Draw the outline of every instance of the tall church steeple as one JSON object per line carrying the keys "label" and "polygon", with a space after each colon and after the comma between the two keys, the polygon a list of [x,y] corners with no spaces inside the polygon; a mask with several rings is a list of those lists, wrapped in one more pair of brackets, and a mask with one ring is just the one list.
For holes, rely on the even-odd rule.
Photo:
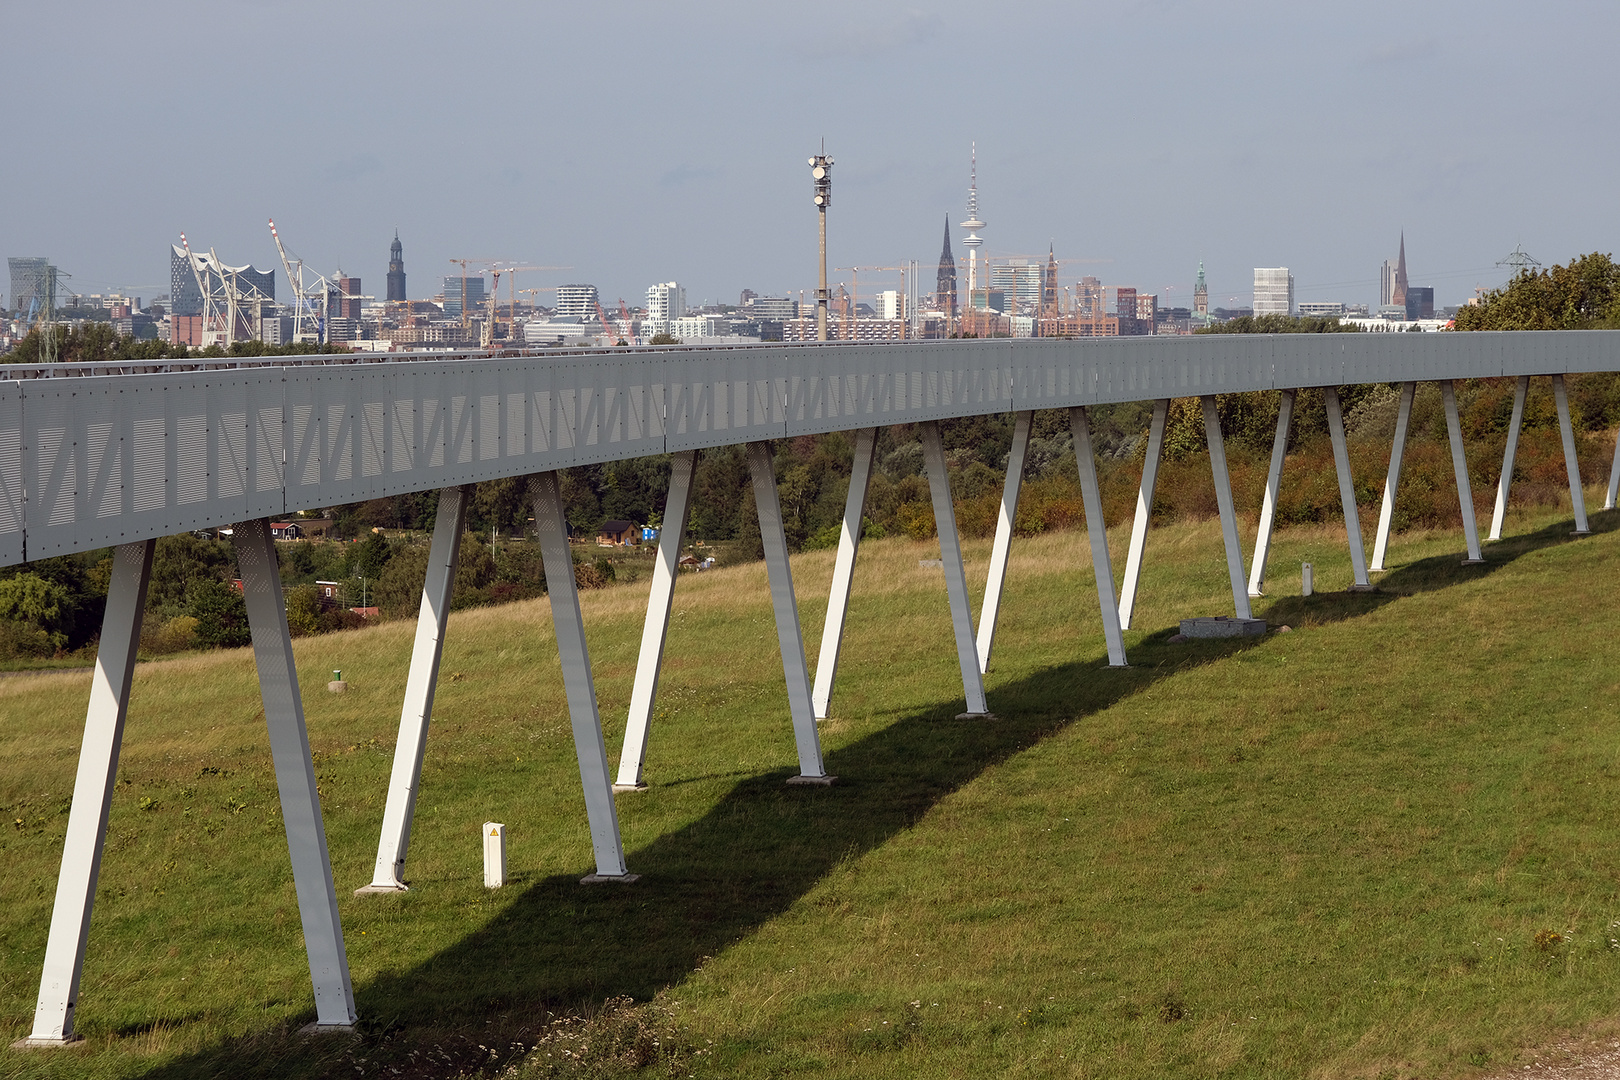
{"label": "tall church steeple", "polygon": [[945,218],[943,246],[938,268],[935,303],[938,310],[954,318],[957,311],[957,289],[955,264],[950,241],[948,213]]}
{"label": "tall church steeple", "polygon": [[1391,301],[1393,305],[1404,307],[1406,303],[1409,284],[1404,249],[1404,231],[1402,229],[1398,259]]}
{"label": "tall church steeple", "polygon": [[390,259],[388,269],[386,299],[391,302],[402,302],[406,300],[406,278],[402,256],[402,246],[396,228],[396,234],[390,249]]}

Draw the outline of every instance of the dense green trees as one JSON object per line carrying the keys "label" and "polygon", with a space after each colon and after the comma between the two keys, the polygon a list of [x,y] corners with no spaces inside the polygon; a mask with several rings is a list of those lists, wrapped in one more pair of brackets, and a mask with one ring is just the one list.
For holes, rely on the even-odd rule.
{"label": "dense green trees", "polygon": [[1570,260],[1569,264],[1536,271],[1522,270],[1506,287],[1486,293],[1480,304],[1462,307],[1456,316],[1455,327],[1461,331],[1500,330],[1570,330],[1620,327],[1620,266],[1607,254],[1593,253]]}
{"label": "dense green trees", "polygon": [[1205,334],[1258,334],[1333,333],[1360,332],[1360,328],[1352,324],[1345,324],[1336,318],[1302,317],[1278,314],[1268,314],[1258,316],[1248,315],[1198,328],[1194,333]]}

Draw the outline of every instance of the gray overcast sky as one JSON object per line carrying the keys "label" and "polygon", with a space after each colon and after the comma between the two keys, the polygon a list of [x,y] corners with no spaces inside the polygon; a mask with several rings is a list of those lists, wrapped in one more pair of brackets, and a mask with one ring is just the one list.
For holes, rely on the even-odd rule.
{"label": "gray overcast sky", "polygon": [[731,4],[601,0],[590,4],[418,3],[407,0],[21,4],[7,3],[1,85],[10,123],[0,166],[0,255],[50,255],[82,293],[134,286],[146,297],[168,291],[166,251],[181,230],[228,261],[278,266],[265,218],[273,216],[290,248],[325,274],[341,267],[381,295],[389,242],[399,226],[412,297],[433,296],[453,257],[486,256],[573,269],[520,275],[519,289],[581,280],[637,305],[653,281],[680,280],[692,302],[815,287],[815,216],[806,161],[823,135],[836,164],[828,233],[833,267],[922,261],[930,283],[944,218],[964,219],[969,142],[976,139],[986,254],[1059,253],[1068,284],[1088,273],[1187,305],[1198,261],[1205,261],[1214,305],[1249,300],[1252,266],[1289,265],[1300,298],[1376,302],[1377,269],[1405,231],[1413,284],[1432,284],[1442,305],[1504,280],[1493,264],[1518,243],[1546,263],[1617,246],[1614,62],[1620,7],[1612,2],[1188,2]]}

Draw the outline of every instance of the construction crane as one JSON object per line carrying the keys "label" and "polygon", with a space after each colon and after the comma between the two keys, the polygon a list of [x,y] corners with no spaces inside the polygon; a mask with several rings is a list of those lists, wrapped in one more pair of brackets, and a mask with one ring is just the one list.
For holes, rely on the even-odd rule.
{"label": "construction crane", "polygon": [[470,257],[468,258],[452,258],[448,260],[453,264],[459,265],[462,269],[460,306],[461,310],[461,328],[464,334],[468,328],[469,316],[467,298],[468,267],[476,265],[480,267],[491,266],[501,260],[490,257]]}
{"label": "construction crane", "polygon": [[634,324],[629,311],[622,296],[618,301],[624,339],[629,340],[631,344],[640,344],[639,337],[634,334]]}
{"label": "construction crane", "polygon": [[602,307],[599,300],[595,300],[595,305],[596,311],[604,329],[609,345],[613,344],[615,338],[624,339],[618,335],[612,326],[607,315]]}
{"label": "construction crane", "polygon": [[[294,342],[307,341],[324,342],[327,299],[333,287],[333,281],[318,274],[312,286],[306,287],[304,280],[304,263],[294,254],[290,255],[285,248],[273,219],[269,219],[269,226],[293,293],[294,309]],[[313,330],[307,329],[307,324],[313,318],[317,324]]]}

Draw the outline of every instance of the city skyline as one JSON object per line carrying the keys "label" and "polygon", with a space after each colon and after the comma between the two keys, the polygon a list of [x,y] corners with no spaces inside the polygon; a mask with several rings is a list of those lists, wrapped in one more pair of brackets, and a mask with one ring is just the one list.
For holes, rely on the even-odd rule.
{"label": "city skyline", "polygon": [[[1297,10],[1267,3],[1208,10],[1168,1],[1083,11],[1037,4],[1004,27],[960,3],[874,11],[835,4],[827,19],[802,27],[771,12],[701,3],[679,12],[623,2],[570,10],[501,9],[502,34],[433,6],[317,8],[307,3],[150,7],[135,21],[110,4],[60,46],[47,9],[19,8],[10,29],[42,47],[20,51],[0,76],[15,101],[50,83],[53,116],[97,116],[93,145],[116,168],[37,169],[23,153],[0,162],[8,199],[0,223],[0,254],[48,256],[78,292],[165,292],[159,253],[183,230],[233,264],[279,265],[262,220],[275,215],[290,248],[323,274],[342,268],[381,285],[396,224],[419,283],[450,275],[451,259],[484,255],[571,270],[533,275],[533,286],[595,281],[603,297],[635,299],[654,281],[681,280],[694,301],[814,288],[815,220],[800,162],[822,139],[841,162],[828,236],[833,265],[935,264],[941,213],[961,219],[966,149],[979,144],[979,187],[994,225],[980,256],[1041,255],[1054,238],[1072,282],[1088,273],[1159,294],[1165,306],[1189,306],[1197,262],[1205,262],[1212,308],[1244,296],[1255,266],[1291,266],[1301,299],[1375,303],[1389,235],[1405,229],[1418,253],[1413,270],[1447,306],[1509,276],[1494,264],[1520,242],[1548,263],[1614,247],[1620,213],[1592,184],[1592,198],[1526,198],[1522,165],[1576,183],[1610,173],[1620,151],[1592,136],[1581,117],[1543,110],[1519,87],[1554,73],[1573,95],[1601,92],[1602,46],[1620,26],[1620,11],[1571,3],[1550,5],[1529,22],[1492,17],[1505,3]],[[945,56],[980,56],[946,119],[911,124],[854,103],[904,101]],[[249,42],[229,122],[193,91],[190,61],[151,63],[152,56],[211,56],[218,41]],[[595,57],[556,55],[539,71],[524,65],[538,39],[590,39],[611,26],[616,77],[600,78]],[[467,107],[444,94],[442,70],[523,70],[520,85]],[[336,64],[352,108],[307,111],[286,88],[326,80]],[[45,125],[33,143],[63,161],[83,135]],[[682,132],[730,125],[750,133],[700,150]],[[643,130],[644,102],[655,85],[671,109],[650,136]],[[1093,105],[1108,105],[1113,120],[1097,133]],[[433,57],[434,65],[398,65],[399,56]],[[1264,87],[1269,111],[1250,107]],[[322,33],[304,32],[319,10]]]}

